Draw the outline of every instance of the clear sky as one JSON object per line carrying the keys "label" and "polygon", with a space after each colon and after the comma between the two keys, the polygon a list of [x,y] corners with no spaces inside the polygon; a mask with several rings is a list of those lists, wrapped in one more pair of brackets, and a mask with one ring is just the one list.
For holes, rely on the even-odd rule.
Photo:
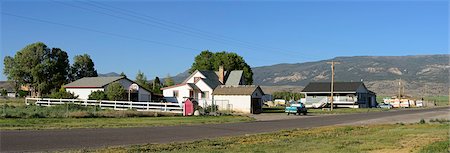
{"label": "clear sky", "polygon": [[[156,76],[164,77],[168,74],[175,75],[182,72],[190,67],[196,55],[203,50],[237,52],[253,67],[271,65],[281,63],[295,63],[327,59],[339,56],[349,56],[372,55],[377,56],[435,54],[449,54],[449,23],[449,4],[448,0],[436,1],[323,1],[266,1],[262,2],[248,1],[119,1],[15,1],[2,0],[1,4],[1,59],[13,55],[28,44],[40,41],[51,47],[58,47],[68,52],[71,62],[74,55],[86,53],[92,56],[98,73],[125,72],[132,80],[139,69],[150,79]],[[0,80],[6,80],[5,76],[1,75]]]}

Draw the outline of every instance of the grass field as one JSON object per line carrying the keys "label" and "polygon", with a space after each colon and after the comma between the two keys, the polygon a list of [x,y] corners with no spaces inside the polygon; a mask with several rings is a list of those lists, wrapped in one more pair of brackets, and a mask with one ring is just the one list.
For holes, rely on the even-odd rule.
{"label": "grass field", "polygon": [[336,126],[307,129],[299,129],[272,133],[243,136],[219,138],[181,143],[157,144],[138,145],[123,147],[114,147],[91,150],[84,149],[71,152],[175,152],[186,152],[190,153],[209,152],[219,153],[232,152],[255,152],[259,153],[272,152],[340,152],[344,153],[361,152],[431,152],[435,153],[444,152],[448,152],[449,128],[448,120],[446,123],[421,124],[407,124],[381,125],[359,126]]}
{"label": "grass field", "polygon": [[116,118],[39,118],[17,119],[0,119],[0,130],[31,130],[54,129],[62,129],[85,128],[110,128],[133,127],[158,126],[186,125],[205,124],[215,124],[224,123],[241,122],[252,121],[253,119],[248,117],[242,116],[202,116],[200,117],[138,117]]}

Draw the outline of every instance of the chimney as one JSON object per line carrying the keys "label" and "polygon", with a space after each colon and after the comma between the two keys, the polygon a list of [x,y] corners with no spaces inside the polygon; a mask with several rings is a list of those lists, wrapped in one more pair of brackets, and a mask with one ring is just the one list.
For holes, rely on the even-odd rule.
{"label": "chimney", "polygon": [[219,76],[219,80],[223,85],[224,83],[224,70],[223,66],[219,66],[219,74],[218,78]]}

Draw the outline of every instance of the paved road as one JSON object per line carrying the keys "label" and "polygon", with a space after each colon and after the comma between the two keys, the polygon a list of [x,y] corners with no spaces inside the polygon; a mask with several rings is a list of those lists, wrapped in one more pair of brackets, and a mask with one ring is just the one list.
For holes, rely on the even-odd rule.
{"label": "paved road", "polygon": [[333,115],[300,118],[285,120],[276,120],[239,123],[204,125],[182,126],[156,127],[125,128],[107,129],[83,129],[61,130],[22,131],[1,131],[0,148],[1,153],[2,152],[47,151],[80,148],[88,148],[123,145],[153,143],[165,143],[169,142],[194,140],[224,136],[229,136],[270,132],[284,129],[303,128],[307,128],[341,124],[348,124],[367,120],[385,118],[392,118],[396,116],[415,115],[422,113],[439,112],[445,112],[442,114],[448,114],[449,107],[442,107],[440,108],[407,110],[383,112],[375,112],[359,114]]}

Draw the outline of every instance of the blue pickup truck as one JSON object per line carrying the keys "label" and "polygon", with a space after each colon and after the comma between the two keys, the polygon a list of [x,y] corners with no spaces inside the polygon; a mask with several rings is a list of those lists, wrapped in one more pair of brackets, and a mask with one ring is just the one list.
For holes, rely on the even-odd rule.
{"label": "blue pickup truck", "polygon": [[307,109],[303,103],[299,102],[291,101],[293,102],[289,102],[289,104],[285,107],[285,111],[287,114],[288,115],[292,114],[299,115],[304,114],[302,115],[307,115]]}

